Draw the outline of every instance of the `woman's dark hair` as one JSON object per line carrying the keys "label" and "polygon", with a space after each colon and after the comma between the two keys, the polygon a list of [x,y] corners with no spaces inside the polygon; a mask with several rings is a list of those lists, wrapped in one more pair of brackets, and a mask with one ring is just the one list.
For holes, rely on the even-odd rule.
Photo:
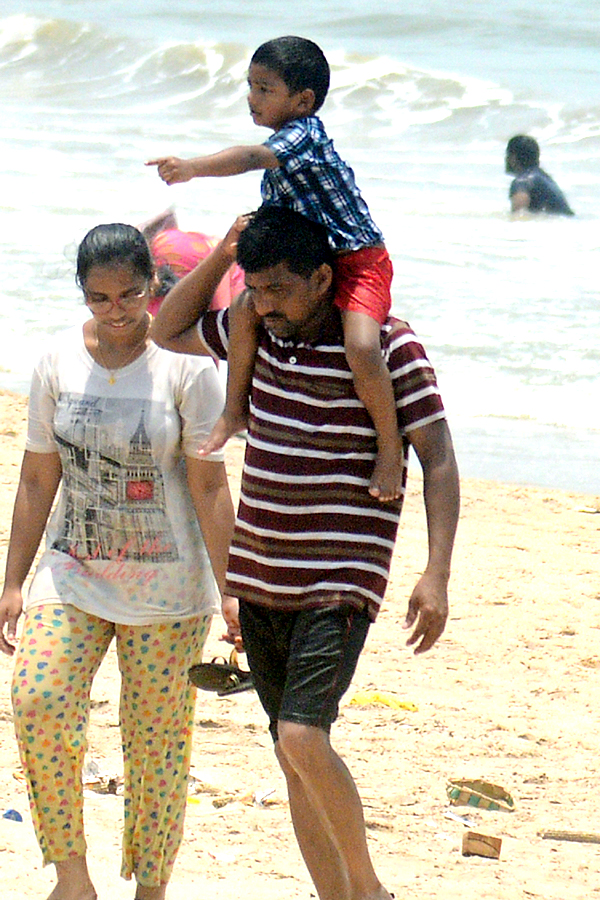
{"label": "woman's dark hair", "polygon": [[294,36],[284,36],[265,42],[256,50],[251,59],[250,65],[255,64],[261,65],[277,74],[285,83],[291,93],[297,93],[308,88],[314,92],[315,102],[312,112],[316,112],[322,106],[328,92],[330,80],[330,69],[324,54],[317,44],[307,39]]}
{"label": "woman's dark hair", "polygon": [[286,263],[290,271],[305,278],[309,278],[323,263],[333,266],[333,255],[328,241],[326,229],[321,225],[294,211],[283,207],[263,206],[252,217],[249,223],[239,236],[237,250],[237,259],[239,264],[246,272],[255,273],[282,263]]}
{"label": "woman's dark hair", "polygon": [[119,223],[97,225],[86,234],[78,248],[76,278],[77,284],[83,288],[90,270],[93,266],[120,266],[129,267],[150,282],[154,274],[154,262],[146,239],[138,229],[130,225]]}

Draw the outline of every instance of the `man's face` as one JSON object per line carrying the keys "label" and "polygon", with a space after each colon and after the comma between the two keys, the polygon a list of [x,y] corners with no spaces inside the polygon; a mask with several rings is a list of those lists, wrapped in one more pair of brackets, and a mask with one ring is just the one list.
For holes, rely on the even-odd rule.
{"label": "man's face", "polygon": [[286,262],[256,273],[246,273],[246,285],[250,301],[265,326],[277,337],[284,340],[311,340],[316,337],[321,323],[329,311],[328,293],[331,285],[332,273],[330,266],[324,264],[316,270],[307,278],[290,271]]}

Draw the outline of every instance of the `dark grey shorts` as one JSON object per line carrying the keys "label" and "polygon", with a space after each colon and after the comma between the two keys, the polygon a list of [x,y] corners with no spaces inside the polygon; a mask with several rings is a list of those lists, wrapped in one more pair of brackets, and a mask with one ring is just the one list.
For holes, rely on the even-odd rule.
{"label": "dark grey shorts", "polygon": [[338,714],[339,701],[349,686],[368,633],[370,620],[366,612],[347,605],[329,608],[311,609],[293,613],[276,611],[240,601],[240,619],[243,641],[259,698],[270,720],[269,726],[273,739],[277,740],[277,722],[282,720],[319,727],[328,732]]}

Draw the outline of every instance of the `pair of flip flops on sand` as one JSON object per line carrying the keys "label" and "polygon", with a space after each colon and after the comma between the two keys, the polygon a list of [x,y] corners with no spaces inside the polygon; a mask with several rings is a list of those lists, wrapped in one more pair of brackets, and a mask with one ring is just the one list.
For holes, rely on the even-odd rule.
{"label": "pair of flip flops on sand", "polygon": [[197,664],[188,669],[188,677],[195,686],[204,690],[216,692],[218,696],[226,696],[254,688],[253,678],[251,672],[240,668],[238,664],[238,652],[233,648],[228,662],[224,657],[214,657],[211,662]]}

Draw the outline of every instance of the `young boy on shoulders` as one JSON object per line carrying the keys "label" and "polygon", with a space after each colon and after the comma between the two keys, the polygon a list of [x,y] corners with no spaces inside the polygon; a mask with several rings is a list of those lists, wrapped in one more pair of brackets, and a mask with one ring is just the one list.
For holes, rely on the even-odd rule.
{"label": "young boy on shoulders", "polygon": [[[157,166],[160,177],[169,185],[200,177],[233,175],[264,168],[261,190],[263,203],[290,207],[325,226],[335,255],[335,302],[342,314],[345,350],[357,393],[372,418],[377,435],[377,456],[369,488],[371,494],[383,502],[399,497],[402,483],[401,443],[390,376],[381,356],[380,325],[386,320],[391,304],[390,288],[393,270],[384,242],[355,183],[353,172],[336,152],[317,114],[329,89],[330,68],[321,49],[313,41],[289,35],[266,42],[253,54],[248,73],[250,113],[254,122],[275,132],[264,144],[232,147],[208,156],[185,160],[174,157],[157,158],[146,163]],[[208,453],[222,446],[231,435],[246,427],[249,393],[257,341],[257,320],[248,304],[242,301],[232,308],[226,408],[204,447]]]}

